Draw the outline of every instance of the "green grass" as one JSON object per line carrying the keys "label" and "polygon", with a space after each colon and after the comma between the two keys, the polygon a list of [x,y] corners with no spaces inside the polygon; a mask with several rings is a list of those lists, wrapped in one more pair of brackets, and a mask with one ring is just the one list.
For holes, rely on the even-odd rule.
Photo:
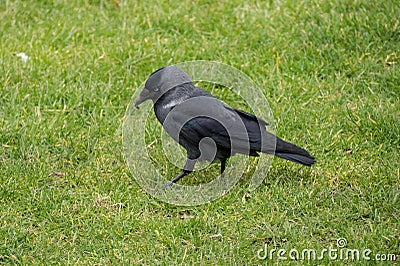
{"label": "green grass", "polygon": [[[112,0],[74,1],[18,1],[0,0],[0,264],[86,264],[90,265],[127,264],[211,264],[264,265],[278,262],[257,259],[257,251],[265,247],[290,250],[334,248],[339,237],[346,238],[350,249],[371,249],[374,253],[400,253],[400,166],[400,19],[400,7],[396,1],[361,0],[307,1],[143,1],[120,1],[119,7]],[[122,125],[125,110],[135,90],[151,72],[162,66],[189,60],[215,60],[234,66],[250,76],[262,89],[273,111],[278,135],[308,149],[319,162],[309,169],[276,158],[262,186],[249,193],[245,181],[228,195],[209,204],[196,207],[177,207],[159,201],[144,192],[135,182],[123,158]],[[29,57],[26,64],[15,54],[25,52]],[[334,264],[338,262],[326,260],[317,263]]]}

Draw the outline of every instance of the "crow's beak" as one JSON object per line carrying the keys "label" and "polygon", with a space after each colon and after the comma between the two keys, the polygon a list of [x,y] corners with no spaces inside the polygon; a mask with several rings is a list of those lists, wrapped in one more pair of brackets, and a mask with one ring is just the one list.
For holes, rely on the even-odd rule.
{"label": "crow's beak", "polygon": [[145,101],[149,99],[149,91],[147,89],[143,89],[143,90],[140,94],[138,98],[136,100],[134,104],[135,108],[139,109],[139,105]]}

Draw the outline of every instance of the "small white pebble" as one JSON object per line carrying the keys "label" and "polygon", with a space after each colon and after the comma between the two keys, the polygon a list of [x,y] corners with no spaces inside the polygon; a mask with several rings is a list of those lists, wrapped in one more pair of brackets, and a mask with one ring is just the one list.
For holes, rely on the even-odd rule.
{"label": "small white pebble", "polygon": [[219,234],[211,235],[210,238],[219,238],[223,237],[222,234],[218,233]]}
{"label": "small white pebble", "polygon": [[16,54],[17,57],[21,57],[21,58],[23,62],[28,62],[26,61],[30,58],[24,53],[20,53]]}

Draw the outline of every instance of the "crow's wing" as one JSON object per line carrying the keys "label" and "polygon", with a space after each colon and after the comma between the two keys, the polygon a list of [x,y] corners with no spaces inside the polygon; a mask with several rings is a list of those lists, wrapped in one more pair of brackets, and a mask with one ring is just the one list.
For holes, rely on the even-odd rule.
{"label": "crow's wing", "polygon": [[[233,108],[223,103],[222,101],[218,100],[221,105],[223,105],[218,107],[220,108],[223,106],[223,107],[227,109],[231,112],[235,112],[239,114],[240,115],[242,119],[246,119],[251,120],[266,126],[268,125],[268,123],[262,119],[256,116],[255,115],[242,110]],[[196,87],[197,88],[196,90],[192,92],[191,97],[201,97],[203,96],[212,98],[217,99],[211,94],[205,91],[200,88]]]}
{"label": "crow's wing", "polygon": [[202,139],[207,137],[212,139],[219,149],[231,150],[232,154],[239,153],[257,155],[252,149],[251,144],[254,140],[249,140],[249,135],[258,140],[257,134],[260,134],[260,130],[248,133],[246,128],[260,127],[256,117],[243,111],[238,111],[226,105],[214,97],[208,97],[201,99],[197,97],[188,100],[172,109],[164,123],[163,126],[170,136],[183,145],[187,149],[198,147],[199,143]]}
{"label": "crow's wing", "polygon": [[232,109],[240,115],[242,119],[253,121],[258,123],[263,126],[265,126],[270,125],[267,122],[262,119],[258,117],[253,114],[249,113],[239,109],[235,109],[231,107],[228,106],[226,107]]}

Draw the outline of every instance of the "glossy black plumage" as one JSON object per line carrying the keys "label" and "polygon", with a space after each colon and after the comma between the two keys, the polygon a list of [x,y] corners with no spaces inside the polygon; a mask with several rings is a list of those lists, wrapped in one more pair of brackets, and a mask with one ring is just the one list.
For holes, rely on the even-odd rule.
{"label": "glossy black plumage", "polygon": [[148,98],[154,102],[154,111],[158,120],[171,137],[185,148],[187,152],[187,161],[181,173],[168,183],[165,187],[167,187],[192,171],[196,162],[204,160],[221,162],[221,174],[225,169],[225,163],[228,158],[238,153],[253,156],[259,156],[259,152],[276,155],[281,158],[305,165],[310,166],[316,161],[307,151],[295,145],[282,140],[266,130],[267,123],[254,115],[228,106],[207,92],[195,86],[188,75],[176,66],[168,66],[155,71],[148,79],[143,90],[135,103],[136,107]]}

